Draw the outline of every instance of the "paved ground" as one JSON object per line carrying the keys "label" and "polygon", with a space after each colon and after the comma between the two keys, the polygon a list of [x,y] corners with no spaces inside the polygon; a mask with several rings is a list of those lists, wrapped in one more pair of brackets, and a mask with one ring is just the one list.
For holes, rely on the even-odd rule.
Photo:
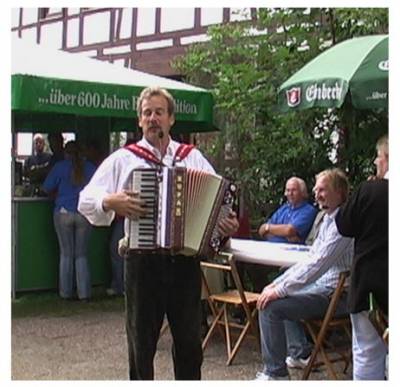
{"label": "paved ground", "polygon": [[[22,317],[13,317],[12,326],[12,380],[127,380],[127,349],[125,337],[123,308],[121,303],[116,310],[102,311],[92,307],[87,309],[81,304],[74,312],[63,316],[37,312],[33,315]],[[262,365],[255,340],[249,338],[244,343],[233,363],[230,367],[225,365],[226,357],[225,344],[217,334],[211,341],[204,354],[204,361],[202,370],[203,380],[252,380]],[[156,380],[172,380],[173,376],[170,352],[171,340],[170,334],[167,330],[159,342],[155,363]],[[325,372],[313,372],[312,379],[326,379]],[[292,379],[299,379],[299,373],[295,370],[292,374]],[[350,379],[352,371],[348,371],[344,379]]]}

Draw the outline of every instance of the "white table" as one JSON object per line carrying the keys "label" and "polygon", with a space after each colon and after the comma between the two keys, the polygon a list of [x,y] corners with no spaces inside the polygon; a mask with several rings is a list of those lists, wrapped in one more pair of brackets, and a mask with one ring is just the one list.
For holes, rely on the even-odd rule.
{"label": "white table", "polygon": [[226,252],[233,254],[235,260],[271,266],[288,267],[300,262],[310,261],[311,259],[309,252],[310,248],[309,246],[284,243],[274,243],[266,241],[260,241],[248,239],[242,239],[232,238],[231,240],[230,247],[226,249]]}

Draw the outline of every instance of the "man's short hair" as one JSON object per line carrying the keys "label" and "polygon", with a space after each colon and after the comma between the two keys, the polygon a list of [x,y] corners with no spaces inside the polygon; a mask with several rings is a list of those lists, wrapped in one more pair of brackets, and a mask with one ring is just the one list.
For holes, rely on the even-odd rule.
{"label": "man's short hair", "polygon": [[37,133],[33,136],[33,140],[34,142],[39,139],[43,141],[44,141],[44,137],[43,136],[41,133]]}
{"label": "man's short hair", "polygon": [[165,89],[162,88],[157,86],[158,87],[148,87],[142,90],[142,91],[137,101],[137,113],[138,117],[140,117],[142,112],[142,105],[143,101],[149,99],[154,96],[160,96],[164,97],[167,101],[168,107],[168,112],[169,116],[173,115],[175,111],[175,101],[171,94]]}
{"label": "man's short hair", "polygon": [[330,168],[332,169],[327,169],[321,172],[316,175],[316,180],[317,180],[323,177],[327,177],[332,187],[336,192],[340,192],[342,196],[342,202],[346,201],[349,193],[349,184],[348,179],[345,173],[339,168]]}
{"label": "man's short hair", "polygon": [[376,149],[377,151],[381,150],[388,159],[389,157],[389,148],[388,139],[388,135],[383,135],[383,136],[379,138],[376,145]]}
{"label": "man's short hair", "polygon": [[293,176],[287,180],[286,184],[290,182],[291,181],[293,181],[297,183],[303,198],[306,199],[308,198],[308,192],[306,184],[304,180],[296,176]]}

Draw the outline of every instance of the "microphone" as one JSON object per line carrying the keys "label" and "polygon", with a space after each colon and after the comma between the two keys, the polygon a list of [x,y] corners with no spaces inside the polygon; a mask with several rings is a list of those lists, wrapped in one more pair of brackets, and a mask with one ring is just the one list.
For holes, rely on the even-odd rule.
{"label": "microphone", "polygon": [[158,133],[159,144],[161,157],[161,164],[162,162],[164,157],[162,153],[162,140],[164,136],[164,134],[161,128],[160,129]]}

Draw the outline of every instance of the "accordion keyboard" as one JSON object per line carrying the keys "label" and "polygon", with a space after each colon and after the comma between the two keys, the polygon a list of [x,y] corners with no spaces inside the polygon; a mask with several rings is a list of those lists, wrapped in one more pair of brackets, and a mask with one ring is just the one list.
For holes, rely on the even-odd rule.
{"label": "accordion keyboard", "polygon": [[157,246],[157,236],[158,216],[157,212],[158,204],[158,180],[157,171],[153,169],[142,169],[133,171],[132,190],[140,193],[140,198],[146,203],[147,214],[137,220],[131,220],[130,223],[129,247],[132,249],[155,249]]}

